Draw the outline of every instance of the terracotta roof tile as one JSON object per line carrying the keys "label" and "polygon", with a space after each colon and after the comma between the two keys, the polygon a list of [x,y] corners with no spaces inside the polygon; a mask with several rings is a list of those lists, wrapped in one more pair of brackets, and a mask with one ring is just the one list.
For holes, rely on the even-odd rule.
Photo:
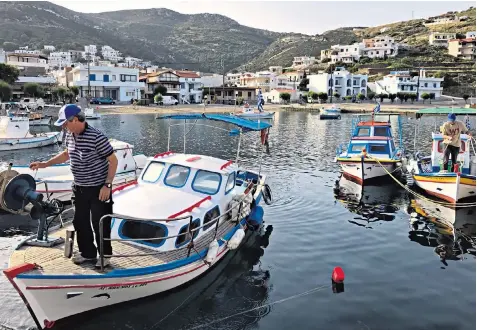
{"label": "terracotta roof tile", "polygon": [[200,74],[199,76],[196,72],[189,71],[185,71],[175,70],[176,71],[172,71],[180,77],[189,78],[200,78]]}

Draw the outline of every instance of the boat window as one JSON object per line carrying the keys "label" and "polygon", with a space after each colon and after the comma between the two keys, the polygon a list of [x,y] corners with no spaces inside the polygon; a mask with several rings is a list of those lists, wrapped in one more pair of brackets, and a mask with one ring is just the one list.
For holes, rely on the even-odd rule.
{"label": "boat window", "polygon": [[235,176],[235,172],[234,172],[230,174],[227,180],[227,181],[225,189],[225,194],[228,194],[235,186],[236,177]]}
{"label": "boat window", "polygon": [[143,174],[142,179],[143,181],[150,182],[157,182],[165,166],[165,164],[161,162],[151,162],[147,167]]}
{"label": "boat window", "polygon": [[[205,231],[212,226],[216,224],[216,221],[210,222],[220,216],[220,211],[218,206],[215,206],[214,208],[208,211],[204,217],[203,225],[204,224],[203,230]],[[209,223],[211,224],[207,225],[205,225]],[[216,220],[219,221],[219,219]]]}
{"label": "boat window", "polygon": [[[175,245],[176,245],[176,248],[182,246],[190,241],[189,226],[189,224],[185,224],[180,230],[178,234],[179,236],[177,237]],[[192,222],[191,226],[191,230],[200,227],[200,219],[196,219]],[[194,239],[196,238],[200,230],[193,231],[193,235]]]}
{"label": "boat window", "polygon": [[370,128],[359,128],[357,134],[357,136],[369,136],[370,134]]}
{"label": "boat window", "polygon": [[387,145],[370,145],[369,152],[372,153],[388,153],[387,149]]}
{"label": "boat window", "polygon": [[363,148],[366,148],[366,146],[362,144],[353,144],[351,147],[351,152],[362,152]]}
{"label": "boat window", "polygon": [[166,185],[179,188],[179,187],[183,187],[187,181],[190,172],[190,168],[188,167],[183,166],[179,165],[171,165],[168,171],[164,180],[164,182]]}
{"label": "boat window", "polygon": [[143,241],[136,241],[143,244],[155,247],[159,247],[163,245],[166,239],[162,237],[166,237],[168,232],[166,227],[163,225],[158,223],[138,221],[124,221],[120,226],[119,234],[121,238],[141,239],[158,238],[158,239]]}
{"label": "boat window", "polygon": [[388,136],[387,127],[375,127],[374,130],[374,136]]}
{"label": "boat window", "polygon": [[212,195],[216,194],[219,190],[221,182],[221,175],[217,173],[203,170],[198,170],[192,183],[192,190],[203,193]]}

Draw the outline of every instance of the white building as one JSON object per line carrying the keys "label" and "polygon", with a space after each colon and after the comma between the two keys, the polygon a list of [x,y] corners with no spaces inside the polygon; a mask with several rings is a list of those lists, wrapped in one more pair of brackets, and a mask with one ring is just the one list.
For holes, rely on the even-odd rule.
{"label": "white building", "polygon": [[355,43],[351,45],[333,45],[330,49],[322,50],[321,53],[321,60],[330,59],[332,63],[341,62],[348,63],[352,63],[359,60],[362,57],[374,58],[393,57],[397,55],[400,47],[407,47],[405,45],[395,42],[394,38],[387,36],[376,36],[378,37],[367,39],[363,39],[363,41],[359,43]]}
{"label": "white building", "polygon": [[432,45],[442,47],[448,47],[448,41],[456,38],[456,33],[438,32],[434,32],[429,34],[429,44]]}
{"label": "white building", "polygon": [[283,67],[281,66],[270,66],[269,69],[269,71],[275,74],[279,75],[283,73]]}
{"label": "white building", "polygon": [[305,68],[314,64],[317,63],[317,59],[314,57],[305,56],[302,56],[298,57],[294,57],[292,64],[292,68],[297,69],[301,68]]}
{"label": "white building", "polygon": [[88,46],[84,46],[84,55],[83,57],[86,58],[85,56],[90,55],[96,55],[97,51],[97,49],[96,45],[86,45]]}
{"label": "white building", "polygon": [[107,45],[103,45],[101,49],[101,53],[103,57],[105,60],[109,60],[113,62],[117,62],[123,59],[120,52]]}
{"label": "white building", "polygon": [[124,62],[128,64],[128,66],[136,66],[142,63],[142,59],[129,56],[128,56],[124,58]]}
{"label": "white building", "polygon": [[296,90],[297,89],[283,88],[275,88],[268,92],[264,93],[263,94],[264,99],[266,103],[266,104],[271,103],[277,104],[282,102],[280,95],[282,93],[286,93],[290,94],[290,102],[292,102],[297,101],[300,97],[302,93]]}
{"label": "white building", "polygon": [[342,97],[362,94],[367,95],[367,87],[368,75],[353,74],[341,67],[337,67],[335,71],[331,74],[325,73],[321,73],[313,75],[308,75],[309,83],[308,87],[310,92],[311,91],[318,93],[324,92],[330,96],[337,92]]}
{"label": "white building", "polygon": [[172,71],[179,77],[180,88],[180,92],[179,103],[202,103],[202,92],[201,88],[202,88],[201,76],[196,72],[190,71],[185,71],[176,70]]}
{"label": "white building", "polygon": [[216,87],[220,87],[223,85],[224,77],[223,75],[217,74],[204,73],[200,73],[202,85],[204,89],[208,87],[212,88]]}
{"label": "white building", "polygon": [[[144,82],[139,82],[139,69],[102,66],[90,66],[90,76],[89,74],[91,97],[108,97],[120,102],[128,102],[132,98],[139,99],[142,91],[146,88]],[[71,70],[71,79],[69,79],[69,86],[77,86],[80,90],[79,97],[86,97],[88,93],[88,69],[86,65],[81,65]]]}
{"label": "white building", "polygon": [[57,67],[60,68],[67,66],[70,66],[73,62],[72,56],[71,52],[67,51],[69,52],[51,52],[48,58],[48,61],[51,68]]}
{"label": "white building", "polygon": [[[28,49],[28,46],[25,46],[25,47],[21,47],[17,50],[14,51],[14,53],[21,54],[25,54],[40,55],[41,53],[41,51],[39,50],[32,50]],[[26,49],[24,48],[26,47]]]}
{"label": "white building", "polygon": [[50,45],[44,45],[44,50],[53,51],[55,51],[56,48],[54,46]]}
{"label": "white building", "polygon": [[472,32],[467,32],[466,35],[466,39],[469,38],[476,38],[476,31],[470,31]]}
{"label": "white building", "polygon": [[440,78],[426,77],[426,73],[425,70],[420,70],[419,76],[411,77],[410,72],[408,71],[392,71],[380,81],[376,81],[376,94],[389,94],[406,93],[413,94],[411,93],[422,95],[423,93],[434,94],[436,99],[440,99],[443,88],[440,86],[444,79]]}

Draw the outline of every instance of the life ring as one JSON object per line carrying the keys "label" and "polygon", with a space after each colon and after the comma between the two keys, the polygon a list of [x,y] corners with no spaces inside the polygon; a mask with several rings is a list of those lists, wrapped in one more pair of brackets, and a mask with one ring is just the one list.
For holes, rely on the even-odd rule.
{"label": "life ring", "polygon": [[267,183],[265,184],[262,190],[262,194],[264,201],[267,205],[271,205],[273,201],[272,196],[271,190]]}

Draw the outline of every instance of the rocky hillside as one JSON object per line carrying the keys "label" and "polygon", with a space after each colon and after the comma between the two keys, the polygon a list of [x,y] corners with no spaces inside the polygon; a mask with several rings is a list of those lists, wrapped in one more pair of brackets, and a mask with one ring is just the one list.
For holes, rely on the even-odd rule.
{"label": "rocky hillside", "polygon": [[90,14],[78,13],[48,2],[0,2],[0,47],[11,50],[24,45],[41,49],[46,44],[65,50],[72,49],[81,49],[87,44],[108,45],[128,55],[156,61],[158,65],[215,71],[229,70],[251,60],[260,54],[282,34],[243,26],[225,16],[208,14],[186,15],[165,9],[130,10]]}

